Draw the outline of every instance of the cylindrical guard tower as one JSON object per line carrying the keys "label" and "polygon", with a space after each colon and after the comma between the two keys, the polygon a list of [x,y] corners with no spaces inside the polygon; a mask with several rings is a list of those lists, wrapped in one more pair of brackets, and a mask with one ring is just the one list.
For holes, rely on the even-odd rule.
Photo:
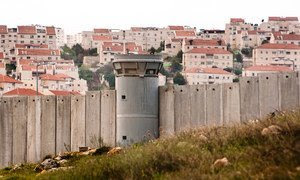
{"label": "cylindrical guard tower", "polygon": [[116,75],[117,112],[117,120],[116,139],[117,145],[125,146],[134,143],[158,137],[158,74],[163,62],[161,56],[153,55],[115,55],[115,59],[113,63]]}

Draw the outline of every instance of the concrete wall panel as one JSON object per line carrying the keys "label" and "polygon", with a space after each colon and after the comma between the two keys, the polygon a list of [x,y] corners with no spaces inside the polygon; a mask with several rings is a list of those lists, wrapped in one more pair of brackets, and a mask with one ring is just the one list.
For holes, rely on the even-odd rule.
{"label": "concrete wall panel", "polygon": [[41,97],[37,96],[29,96],[28,99],[28,104],[27,125],[27,161],[30,162],[36,162],[41,160]]}
{"label": "concrete wall panel", "polygon": [[174,87],[172,86],[163,86],[159,87],[159,126],[160,136],[167,136],[172,135],[175,133],[174,116]]}
{"label": "concrete wall panel", "polygon": [[101,106],[101,102],[100,104],[101,99],[101,95],[100,91],[97,91],[93,92],[87,92],[86,95],[86,136],[86,144],[87,146],[95,148],[95,147],[99,146],[99,140],[101,137],[101,132],[100,134],[101,127],[100,122],[101,124],[101,112],[100,114]]}
{"label": "concrete wall panel", "polygon": [[57,96],[56,99],[56,152],[57,154],[71,150],[71,96]]}
{"label": "concrete wall panel", "polygon": [[201,126],[204,126],[206,123],[206,86],[204,85],[197,85],[193,86],[190,86],[190,117],[191,115],[190,122],[190,127],[193,128]]}
{"label": "concrete wall panel", "polygon": [[12,155],[13,149],[12,151],[13,143],[13,109],[12,98],[7,98],[3,97],[5,98],[0,98],[0,168],[3,167],[10,166],[12,163]]}
{"label": "concrete wall panel", "polygon": [[41,118],[41,130],[42,128],[41,135],[41,159],[42,159],[47,155],[54,155],[56,152],[55,142],[56,134],[56,97],[54,96],[42,96],[41,99],[41,105],[42,109]]}
{"label": "concrete wall panel", "polygon": [[279,90],[278,77],[276,73],[272,73],[274,74],[259,74],[259,97],[260,107],[259,105],[260,111],[260,117],[262,118],[268,115],[269,113],[274,112],[277,110],[280,110],[279,103]]}
{"label": "concrete wall panel", "polygon": [[22,163],[23,163],[27,161],[27,110],[27,97],[15,97],[12,102],[13,104],[13,164]]}
{"label": "concrete wall panel", "polygon": [[175,115],[175,131],[176,133],[181,131],[189,129],[191,127],[190,124],[190,100],[190,86],[174,86],[174,105],[175,111],[174,109]]}
{"label": "concrete wall panel", "polygon": [[259,88],[258,77],[242,77],[244,78],[240,78],[239,87],[240,85],[240,110],[241,118],[240,116],[241,122],[247,122],[247,121],[256,119],[260,117],[259,102]]}
{"label": "concrete wall panel", "polygon": [[223,121],[222,102],[222,90],[221,85],[217,84],[211,84],[206,86],[206,116],[207,122],[206,124],[210,126],[218,125],[222,125]]}
{"label": "concrete wall panel", "polygon": [[86,146],[85,137],[85,96],[71,96],[71,150],[74,151],[78,151],[80,146],[81,147]]}
{"label": "concrete wall panel", "polygon": [[112,90],[103,90],[105,91],[101,91],[101,137],[105,145],[114,146],[115,146],[116,140],[116,91]]}
{"label": "concrete wall panel", "polygon": [[222,93],[223,113],[223,125],[232,124],[236,124],[240,123],[240,103],[239,88],[239,84],[237,83],[225,83],[227,84],[222,84]]}
{"label": "concrete wall panel", "polygon": [[299,105],[299,84],[298,80],[297,73],[281,73],[279,74],[278,74],[280,97],[280,109],[283,110],[288,110],[297,108]]}

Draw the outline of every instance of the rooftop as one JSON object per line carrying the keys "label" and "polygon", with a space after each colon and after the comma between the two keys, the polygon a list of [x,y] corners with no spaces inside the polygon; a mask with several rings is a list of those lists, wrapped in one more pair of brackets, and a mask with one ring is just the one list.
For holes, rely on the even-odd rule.
{"label": "rooftop", "polygon": [[36,30],[35,26],[18,26],[18,33],[21,34],[36,34]]}
{"label": "rooftop", "polygon": [[290,72],[293,70],[289,67],[285,66],[281,66],[265,65],[257,65],[255,66],[251,66],[247,68],[245,68],[245,71],[267,71],[282,72]]}
{"label": "rooftop", "polygon": [[8,76],[5,75],[1,75],[0,73],[0,83],[16,83],[20,84],[23,82],[14,79]]}
{"label": "rooftop", "polygon": [[[7,96],[36,96],[37,94],[37,92],[35,90],[23,88],[17,88],[13,90],[5,93],[2,95]],[[38,92],[38,95],[44,95],[42,94]]]}
{"label": "rooftop", "polygon": [[183,30],[185,31],[175,31],[175,34],[178,38],[178,36],[181,37],[179,36],[184,37],[189,37],[187,36],[192,37],[196,36],[195,32],[193,31],[189,31]]}
{"label": "rooftop", "polygon": [[259,49],[291,49],[300,50],[300,46],[293,44],[282,44],[270,43],[266,43],[268,44],[264,44],[256,48]]}
{"label": "rooftop", "polygon": [[191,68],[186,70],[185,69],[185,73],[197,73],[212,74],[225,74],[223,75],[228,74],[226,75],[232,74],[222,69],[218,68]]}
{"label": "rooftop", "polygon": [[232,54],[228,51],[223,49],[217,48],[193,48],[193,49],[185,53],[190,53],[205,54]]}

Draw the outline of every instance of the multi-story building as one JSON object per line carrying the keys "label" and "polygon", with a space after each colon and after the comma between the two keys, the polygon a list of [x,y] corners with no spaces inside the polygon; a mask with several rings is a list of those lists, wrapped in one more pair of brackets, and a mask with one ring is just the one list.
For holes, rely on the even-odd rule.
{"label": "multi-story building", "polygon": [[11,57],[15,57],[15,44],[26,44],[47,45],[49,49],[57,49],[61,44],[64,39],[63,31],[61,28],[49,27],[34,25],[36,26],[30,25],[32,26],[19,26],[16,28],[7,28],[7,26],[1,24],[0,29],[0,51],[5,53],[6,57],[11,60],[15,60]]}
{"label": "multi-story building", "polygon": [[19,87],[22,86],[22,82],[14,79],[8,76],[4,75],[0,73],[0,96],[1,96],[5,93],[11,90]]}
{"label": "multi-story building", "polygon": [[233,54],[228,51],[221,48],[194,48],[184,53],[183,60],[183,65],[184,69],[197,68],[210,68],[215,67],[224,69],[225,68],[232,68],[233,66]]}
{"label": "multi-story building", "polygon": [[200,68],[194,67],[196,68],[191,68],[187,69],[184,71],[184,75],[186,80],[189,85],[204,84],[215,84],[228,83],[233,82],[235,75],[223,70],[224,69],[216,68]]}
{"label": "multi-story building", "polygon": [[213,39],[224,40],[225,38],[225,30],[209,30],[203,29],[202,31],[201,29],[200,35],[201,39],[209,39],[207,40]]}
{"label": "multi-story building", "polygon": [[263,31],[267,31],[278,32],[278,31],[285,32],[299,32],[300,29],[299,28],[300,23],[299,22],[298,17],[269,17],[267,22],[263,22],[259,25],[259,29]]}
{"label": "multi-story building", "polygon": [[164,53],[165,53],[169,56],[173,56],[177,55],[180,50],[182,50],[182,47],[183,39],[179,39],[171,38],[173,39],[169,39],[165,41],[165,48]]}
{"label": "multi-story building", "polygon": [[226,44],[230,44],[232,49],[234,49],[239,48],[238,41],[238,31],[249,31],[258,30],[258,25],[256,24],[246,23],[244,19],[238,18],[231,18],[230,21],[230,23],[226,24],[225,31],[225,40]]}
{"label": "multi-story building", "polygon": [[247,76],[249,77],[258,76],[258,74],[265,73],[271,73],[288,72],[292,72],[292,69],[290,67],[284,66],[265,65],[254,65],[256,66],[251,66],[247,68],[243,69],[242,76]]}
{"label": "multi-story building", "polygon": [[264,44],[258,47],[253,50],[253,55],[254,65],[282,65],[290,67],[293,69],[293,65],[294,63],[294,68],[298,70],[300,69],[300,46],[293,44],[276,44],[270,43],[268,44]]}

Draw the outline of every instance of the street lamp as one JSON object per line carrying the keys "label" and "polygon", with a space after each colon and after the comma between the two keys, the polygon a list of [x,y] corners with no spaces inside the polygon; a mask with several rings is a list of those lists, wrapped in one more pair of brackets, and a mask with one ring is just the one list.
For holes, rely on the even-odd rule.
{"label": "street lamp", "polygon": [[279,58],[274,60],[277,62],[281,60],[284,61],[288,61],[292,62],[293,70],[294,72],[295,70],[295,61],[291,59],[287,58],[286,59],[284,58]]}

